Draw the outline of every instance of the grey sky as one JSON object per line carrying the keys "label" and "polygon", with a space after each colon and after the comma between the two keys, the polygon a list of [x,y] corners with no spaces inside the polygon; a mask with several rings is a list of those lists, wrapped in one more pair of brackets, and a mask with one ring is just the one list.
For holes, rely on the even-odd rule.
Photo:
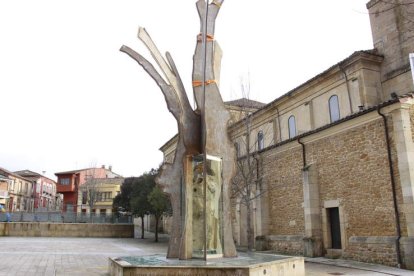
{"label": "grey sky", "polygon": [[[149,57],[148,52],[136,37],[138,26],[145,27],[162,52],[169,51],[173,56],[185,84],[188,96],[192,98],[191,81],[192,59],[199,22],[194,0],[177,1],[159,0],[144,1],[140,0],[82,0],[63,1],[49,0],[17,0],[13,1],[0,1],[0,88],[1,100],[0,115],[1,121],[0,166],[10,170],[30,169],[39,172],[46,171],[51,178],[54,172],[86,167],[92,164],[113,166],[114,171],[125,176],[138,175],[155,167],[163,160],[158,148],[176,133],[176,123],[168,111],[161,93],[151,78],[131,59],[118,50],[123,43]],[[268,102],[285,93],[358,50],[373,48],[365,0],[318,0],[312,1],[226,0],[220,12],[216,27],[216,38],[223,50],[221,89],[224,101],[240,97],[238,90],[239,77],[250,71],[252,86],[251,99]]]}

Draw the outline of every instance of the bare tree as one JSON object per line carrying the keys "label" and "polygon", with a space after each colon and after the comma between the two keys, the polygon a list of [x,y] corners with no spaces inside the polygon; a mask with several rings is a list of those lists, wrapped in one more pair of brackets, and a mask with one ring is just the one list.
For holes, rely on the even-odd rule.
{"label": "bare tree", "polygon": [[[248,252],[254,250],[255,238],[254,223],[253,219],[254,207],[254,202],[266,192],[262,185],[263,174],[260,154],[260,150],[264,148],[264,140],[270,130],[268,128],[258,131],[252,129],[252,113],[245,107],[248,105],[250,94],[250,78],[247,76],[240,79],[242,98],[247,102],[242,113],[246,116],[239,122],[242,123],[244,128],[244,137],[237,139],[235,145],[237,153],[237,173],[232,182],[232,199],[237,201],[240,204],[246,206],[246,217],[239,220],[246,219],[247,243]],[[257,132],[257,136],[252,134]]]}
{"label": "bare tree", "polygon": [[92,221],[93,212],[92,212],[95,207],[96,203],[96,202],[100,201],[101,198],[100,189],[101,184],[98,177],[97,178],[97,174],[95,166],[90,169],[87,172],[85,176],[86,177],[86,181],[82,188],[81,187],[82,193],[82,203],[85,203],[84,202],[88,205],[89,209],[90,218]]}

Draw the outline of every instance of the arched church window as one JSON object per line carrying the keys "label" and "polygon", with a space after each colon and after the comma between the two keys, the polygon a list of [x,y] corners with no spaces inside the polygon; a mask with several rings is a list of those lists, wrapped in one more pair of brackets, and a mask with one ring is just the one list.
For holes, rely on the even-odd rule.
{"label": "arched church window", "polygon": [[296,126],[295,118],[293,115],[289,117],[288,122],[289,134],[289,138],[292,138],[296,136],[297,135]]}
{"label": "arched church window", "polygon": [[329,105],[330,119],[331,123],[336,121],[340,119],[339,103],[338,96],[336,95],[334,95],[329,98]]}
{"label": "arched church window", "polygon": [[258,149],[258,150],[262,150],[264,147],[264,136],[262,131],[259,131],[257,135]]}

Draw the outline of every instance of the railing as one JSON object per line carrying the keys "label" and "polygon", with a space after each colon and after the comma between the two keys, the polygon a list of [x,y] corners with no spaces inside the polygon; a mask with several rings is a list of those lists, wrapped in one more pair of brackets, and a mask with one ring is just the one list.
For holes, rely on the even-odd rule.
{"label": "railing", "polygon": [[113,198],[101,198],[103,199],[99,199],[98,198],[97,203],[102,202],[113,202]]}
{"label": "railing", "polygon": [[[10,222],[40,222],[63,223],[128,223],[132,224],[133,220],[131,215],[111,214],[94,214],[70,212],[13,212],[9,213],[10,217]],[[8,221],[7,213],[0,213],[0,222],[4,222]]]}

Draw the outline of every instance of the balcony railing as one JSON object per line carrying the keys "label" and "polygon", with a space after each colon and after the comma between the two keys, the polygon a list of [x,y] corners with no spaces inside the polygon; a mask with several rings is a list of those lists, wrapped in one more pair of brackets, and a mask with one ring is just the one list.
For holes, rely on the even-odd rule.
{"label": "balcony railing", "polygon": [[112,202],[113,200],[113,198],[106,198],[102,199],[98,199],[97,202]]}

